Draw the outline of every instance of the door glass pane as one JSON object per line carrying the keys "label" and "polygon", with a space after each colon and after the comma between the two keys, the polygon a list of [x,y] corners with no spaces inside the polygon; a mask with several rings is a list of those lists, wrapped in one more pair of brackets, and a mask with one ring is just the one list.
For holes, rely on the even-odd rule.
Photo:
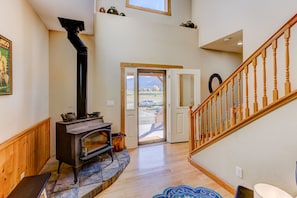
{"label": "door glass pane", "polygon": [[164,115],[165,95],[165,81],[164,83],[165,77],[165,71],[146,71],[142,70],[138,72],[138,120],[139,142],[140,144],[145,143],[164,141],[165,140],[164,127],[164,121],[165,113]]}
{"label": "door glass pane", "polygon": [[131,110],[135,109],[135,95],[134,90],[135,82],[134,73],[130,72],[129,71],[126,75],[126,106],[127,110]]}
{"label": "door glass pane", "polygon": [[180,77],[180,95],[179,104],[181,107],[184,106],[189,106],[194,104],[194,75],[190,74],[181,74]]}

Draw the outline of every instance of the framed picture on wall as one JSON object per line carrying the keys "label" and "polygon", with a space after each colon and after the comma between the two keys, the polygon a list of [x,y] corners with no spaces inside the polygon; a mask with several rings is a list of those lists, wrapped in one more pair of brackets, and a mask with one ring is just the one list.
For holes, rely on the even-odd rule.
{"label": "framed picture on wall", "polygon": [[8,39],[0,35],[0,95],[11,95],[12,93],[12,42]]}

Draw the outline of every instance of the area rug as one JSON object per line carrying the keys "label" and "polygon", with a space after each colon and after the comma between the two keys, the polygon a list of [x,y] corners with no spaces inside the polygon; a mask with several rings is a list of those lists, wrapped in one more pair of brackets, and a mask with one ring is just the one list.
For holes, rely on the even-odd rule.
{"label": "area rug", "polygon": [[152,197],[155,198],[222,198],[222,196],[215,191],[204,187],[198,187],[194,188],[190,186],[184,185],[178,185],[180,186],[170,187],[166,188],[163,192],[162,194],[158,194]]}

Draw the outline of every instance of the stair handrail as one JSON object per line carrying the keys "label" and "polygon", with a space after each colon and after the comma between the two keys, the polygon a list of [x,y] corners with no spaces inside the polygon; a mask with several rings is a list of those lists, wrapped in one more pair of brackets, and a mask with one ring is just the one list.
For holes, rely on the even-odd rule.
{"label": "stair handrail", "polygon": [[[297,98],[297,88],[292,91],[290,77],[290,66],[289,45],[291,28],[297,23],[297,13],[263,44],[250,56],[210,95],[196,108],[190,107],[189,111],[190,119],[190,156],[203,149],[251,122],[260,117],[296,98]],[[277,60],[278,41],[282,35],[284,36],[285,48],[285,71],[284,96],[279,97],[277,70],[278,69]],[[272,57],[273,71],[273,80],[271,80],[273,85],[272,101],[269,102],[267,94],[267,79],[266,65],[268,57],[267,53],[268,48],[272,51],[268,56]],[[257,79],[258,59],[262,59],[262,66],[263,84],[261,84],[263,94],[262,99],[263,105],[259,109],[258,100]],[[254,87],[250,87],[249,70],[252,67],[254,74],[253,79]],[[249,92],[253,90],[253,108],[255,110],[251,113],[249,106],[251,105]],[[237,106],[235,106],[235,99],[237,99]],[[243,107],[245,111],[243,115]],[[235,91],[238,94],[235,96]],[[232,111],[229,113],[229,108]]]}

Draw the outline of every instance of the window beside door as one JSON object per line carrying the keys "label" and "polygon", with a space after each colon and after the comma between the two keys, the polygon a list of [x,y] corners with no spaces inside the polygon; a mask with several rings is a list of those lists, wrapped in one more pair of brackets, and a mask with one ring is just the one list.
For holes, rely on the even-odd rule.
{"label": "window beside door", "polygon": [[135,80],[134,75],[136,75],[132,72],[127,72],[126,75],[126,109],[129,110],[134,110],[135,108],[135,94],[134,90]]}

